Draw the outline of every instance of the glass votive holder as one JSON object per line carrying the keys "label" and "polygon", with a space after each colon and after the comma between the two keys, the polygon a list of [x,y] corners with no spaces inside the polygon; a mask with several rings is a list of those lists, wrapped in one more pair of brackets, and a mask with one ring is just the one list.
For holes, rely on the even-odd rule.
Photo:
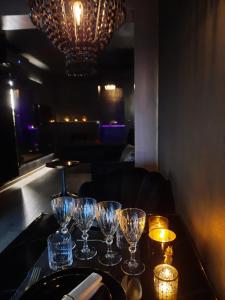
{"label": "glass votive holder", "polygon": [[164,262],[165,263],[171,264],[173,260],[174,247],[175,245],[174,241],[176,238],[176,234],[172,231],[167,229],[161,228],[157,228],[155,229],[154,229],[149,232],[151,253],[154,258],[153,260],[154,260],[155,265],[159,264]]}
{"label": "glass votive holder", "polygon": [[48,252],[48,256],[49,268],[55,271],[61,270],[70,266],[73,264],[72,244],[71,237],[70,233],[66,233],[64,234],[60,232],[56,232],[56,233],[50,235],[47,240]]}
{"label": "glass votive holder", "polygon": [[173,266],[166,264],[159,264],[161,265],[157,265],[154,269],[154,287],[156,298],[156,299],[161,300],[176,300],[177,298],[178,284],[178,271]]}
{"label": "glass votive holder", "polygon": [[154,229],[149,232],[149,236],[152,240],[163,243],[171,242],[176,239],[176,234],[172,231],[168,229],[161,228],[158,228]]}
{"label": "glass votive holder", "polygon": [[156,215],[151,215],[148,220],[149,222],[149,232],[154,229],[161,228],[168,229],[169,225],[169,221],[168,218],[162,216]]}

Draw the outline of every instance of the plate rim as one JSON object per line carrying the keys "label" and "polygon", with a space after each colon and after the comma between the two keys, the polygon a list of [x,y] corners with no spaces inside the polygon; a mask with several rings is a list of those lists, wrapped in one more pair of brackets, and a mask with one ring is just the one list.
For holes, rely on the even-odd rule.
{"label": "plate rim", "polygon": [[[99,273],[99,274],[107,277],[113,280],[120,288],[121,292],[119,296],[120,298],[118,299],[118,295],[113,295],[110,289],[106,284],[107,289],[110,291],[111,297],[112,300],[128,300],[124,289],[118,280],[113,276],[109,273],[97,268],[81,267],[75,267],[67,269],[58,271],[57,271],[43,277],[26,291],[22,294],[20,299],[28,299],[30,293],[36,288],[44,281],[53,279],[57,277],[62,277],[66,275],[79,275],[79,271],[81,276],[83,271],[84,272],[90,273],[94,272]],[[116,289],[116,293],[118,292]],[[117,298],[114,297],[117,296]]]}

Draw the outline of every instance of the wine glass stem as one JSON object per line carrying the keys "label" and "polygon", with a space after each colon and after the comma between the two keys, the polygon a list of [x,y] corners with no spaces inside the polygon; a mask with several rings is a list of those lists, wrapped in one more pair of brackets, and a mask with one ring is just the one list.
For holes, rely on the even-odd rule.
{"label": "wine glass stem", "polygon": [[61,192],[62,196],[66,196],[66,188],[65,175],[65,171],[64,167],[61,171]]}
{"label": "wine glass stem", "polygon": [[82,251],[84,252],[88,252],[88,250],[89,250],[87,241],[88,239],[88,235],[86,231],[83,231],[82,235],[83,243],[83,247]]}
{"label": "wine glass stem", "polygon": [[137,243],[131,243],[129,247],[130,255],[130,262],[132,263],[136,263],[136,259],[135,256]]}
{"label": "wine glass stem", "polygon": [[60,233],[66,234],[68,232],[68,228],[66,226],[62,226],[60,230],[62,232]]}
{"label": "wine glass stem", "polygon": [[107,236],[106,238],[107,250],[107,254],[105,255],[110,256],[112,254],[112,250],[113,236]]}

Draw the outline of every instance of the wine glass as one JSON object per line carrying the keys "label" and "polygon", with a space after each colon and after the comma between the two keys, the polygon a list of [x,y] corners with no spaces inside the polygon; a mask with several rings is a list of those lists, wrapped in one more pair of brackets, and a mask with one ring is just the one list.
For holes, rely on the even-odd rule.
{"label": "wine glass", "polygon": [[68,231],[67,226],[69,223],[73,215],[74,208],[75,202],[74,198],[65,196],[61,197],[57,197],[52,199],[51,202],[53,213],[56,219],[60,226],[60,232],[64,234],[66,234]]}
{"label": "wine glass", "polygon": [[89,248],[87,241],[88,239],[88,235],[87,233],[92,225],[94,220],[96,216],[96,200],[92,198],[84,197],[86,198],[76,198],[75,204],[74,207],[74,219],[76,220],[76,224],[82,233],[83,244],[83,248],[82,249],[77,251],[75,254],[78,259],[84,260],[88,260],[94,257],[97,253],[96,249],[94,248]]}
{"label": "wine glass", "polygon": [[142,274],[145,270],[145,266],[142,262],[138,261],[135,257],[136,250],[137,248],[137,244],[143,232],[145,226],[146,214],[143,210],[135,208],[122,209],[119,215],[119,221],[121,229],[126,239],[129,244],[130,258],[129,260],[125,260],[121,267],[123,272],[129,275],[138,275]]}
{"label": "wine glass", "polygon": [[106,253],[103,257],[99,257],[99,262],[104,265],[108,266],[112,266],[118,264],[121,260],[122,259],[121,255],[116,252],[112,250],[113,237],[118,227],[119,223],[118,217],[122,206],[119,202],[111,201],[104,201],[97,204],[96,217],[99,226],[103,234],[105,235],[106,239],[107,248],[108,248]]}

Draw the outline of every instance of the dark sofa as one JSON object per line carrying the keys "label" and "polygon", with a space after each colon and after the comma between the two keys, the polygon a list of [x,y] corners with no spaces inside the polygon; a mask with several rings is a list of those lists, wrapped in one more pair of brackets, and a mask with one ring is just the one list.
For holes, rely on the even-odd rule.
{"label": "dark sofa", "polygon": [[80,188],[79,192],[79,196],[88,196],[93,197],[98,201],[117,201],[121,203],[123,207],[138,207],[152,213],[173,213],[175,209],[170,182],[163,177],[159,172],[149,172],[145,169],[132,167],[128,169],[118,169],[104,175],[100,175],[95,179],[93,181],[84,183]]}

